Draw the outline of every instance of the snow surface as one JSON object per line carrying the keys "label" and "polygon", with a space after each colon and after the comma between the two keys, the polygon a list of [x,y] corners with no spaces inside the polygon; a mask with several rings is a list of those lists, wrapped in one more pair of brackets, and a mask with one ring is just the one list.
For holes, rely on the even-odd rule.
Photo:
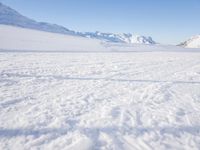
{"label": "snow surface", "polygon": [[109,53],[55,53],[7,52],[0,52],[0,149],[15,149],[20,150],[27,149],[69,149],[73,150],[102,149],[128,150],[179,149],[189,149],[196,150],[200,149],[200,53],[168,52],[153,52]]}
{"label": "snow surface", "polygon": [[186,48],[200,48],[200,35],[197,35],[190,38],[190,39],[180,44],[180,46],[182,46]]}

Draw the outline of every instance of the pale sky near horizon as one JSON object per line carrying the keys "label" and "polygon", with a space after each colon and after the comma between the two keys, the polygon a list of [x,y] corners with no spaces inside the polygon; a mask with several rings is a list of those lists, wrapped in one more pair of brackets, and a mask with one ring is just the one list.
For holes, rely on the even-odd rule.
{"label": "pale sky near horizon", "polygon": [[0,0],[4,4],[11,7],[19,12],[23,15],[31,18],[35,20],[40,21],[59,24],[64,26],[67,28],[78,31],[92,31],[110,32],[119,33],[134,33],[134,34],[150,36],[156,41],[160,43],[167,44],[177,44],[187,39],[191,36],[195,35],[200,34],[200,0],[56,0]]}

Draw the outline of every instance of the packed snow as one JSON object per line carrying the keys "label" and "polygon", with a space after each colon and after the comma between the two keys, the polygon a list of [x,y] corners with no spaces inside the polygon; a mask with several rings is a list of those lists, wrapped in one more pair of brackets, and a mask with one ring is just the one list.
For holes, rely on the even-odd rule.
{"label": "packed snow", "polygon": [[187,149],[198,150],[200,147],[200,58],[200,53],[190,52],[138,52],[116,53],[112,52],[108,53],[73,53],[27,52],[23,53],[15,52],[0,52],[0,149],[69,149],[74,150],[105,149],[109,150],[114,149],[124,150],[177,149]]}

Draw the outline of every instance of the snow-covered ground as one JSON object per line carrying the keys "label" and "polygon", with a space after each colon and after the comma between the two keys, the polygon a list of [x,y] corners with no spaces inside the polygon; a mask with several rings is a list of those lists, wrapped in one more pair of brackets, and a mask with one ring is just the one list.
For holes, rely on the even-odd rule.
{"label": "snow-covered ground", "polygon": [[64,149],[80,150],[89,149],[149,150],[152,149],[200,149],[200,53],[168,52],[143,52],[121,53],[35,53],[2,52],[0,55],[0,149]]}

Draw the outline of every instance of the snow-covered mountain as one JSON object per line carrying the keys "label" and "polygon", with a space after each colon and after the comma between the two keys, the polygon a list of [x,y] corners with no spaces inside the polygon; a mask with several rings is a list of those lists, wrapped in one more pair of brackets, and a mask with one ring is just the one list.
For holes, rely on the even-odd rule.
{"label": "snow-covered mountain", "polygon": [[97,32],[93,33],[91,32],[88,32],[84,33],[79,33],[80,35],[91,38],[96,38],[102,40],[110,41],[115,42],[127,43],[131,44],[129,43],[146,44],[156,44],[156,42],[150,37],[141,36],[128,33],[128,34],[123,33],[123,34],[106,33]]}
{"label": "snow-covered mountain", "polygon": [[1,3],[0,4],[0,24],[16,26],[26,28],[44,31],[49,32],[65,34],[79,36],[98,39],[109,42],[125,43],[129,43],[148,44],[153,44],[157,43],[151,39],[153,38],[150,37],[140,36],[132,34],[117,34],[111,33],[91,32],[76,32],[72,30],[70,30],[62,26],[55,24],[51,24],[43,22],[38,22],[22,15],[16,11],[9,7]]}
{"label": "snow-covered mountain", "polygon": [[22,15],[16,11],[9,7],[1,3],[0,4],[0,24],[11,25],[20,27],[33,29],[40,30],[44,31],[57,33],[70,34],[74,34],[74,31],[72,31],[61,26],[55,24],[51,24],[42,22],[38,22],[34,20],[28,18]]}
{"label": "snow-covered mountain", "polygon": [[190,38],[190,39],[178,45],[186,48],[200,48],[200,35],[197,35]]}

